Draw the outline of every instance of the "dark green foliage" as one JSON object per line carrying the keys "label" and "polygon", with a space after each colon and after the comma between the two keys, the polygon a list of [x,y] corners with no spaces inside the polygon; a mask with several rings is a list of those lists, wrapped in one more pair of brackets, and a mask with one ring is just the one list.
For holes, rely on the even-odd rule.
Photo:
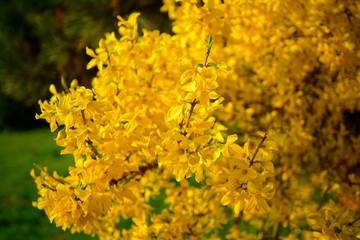
{"label": "dark green foliage", "polygon": [[[38,107],[36,102],[40,99],[45,99],[49,97],[48,89],[50,84],[54,84],[61,90],[60,78],[64,77],[68,82],[76,78],[80,84],[89,87],[92,79],[95,75],[95,69],[87,72],[86,65],[90,59],[85,53],[85,47],[96,48],[99,40],[107,32],[116,31],[117,25],[117,15],[126,15],[134,11],[139,11],[144,13],[141,19],[143,28],[161,28],[168,31],[170,26],[165,14],[159,14],[159,9],[162,1],[156,0],[81,0],[77,1],[69,0],[42,0],[34,1],[20,0],[16,1],[4,0],[0,2],[0,97],[0,104],[3,112],[0,116],[0,129],[6,128],[24,128],[23,124],[17,125],[17,122],[8,122],[4,116],[9,115],[17,116],[12,110],[12,103],[16,102],[19,110],[26,112],[30,106],[31,112],[25,118],[34,119],[34,109]],[[11,107],[2,107],[6,105]]]}

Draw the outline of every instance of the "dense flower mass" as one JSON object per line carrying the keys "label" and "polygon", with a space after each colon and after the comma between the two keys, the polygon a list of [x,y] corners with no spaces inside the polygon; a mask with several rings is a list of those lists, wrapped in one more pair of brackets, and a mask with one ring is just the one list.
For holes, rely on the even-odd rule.
{"label": "dense flower mass", "polygon": [[[118,32],[105,35],[95,50],[87,48],[86,53],[93,58],[88,64],[88,69],[98,67],[98,72],[91,89],[79,86],[75,80],[62,91],[49,87],[53,97],[48,101],[40,101],[41,113],[35,117],[48,121],[52,132],[59,128],[56,143],[63,148],[61,154],[72,154],[75,166],[69,167],[69,175],[64,177],[39,166],[40,175],[31,170],[40,195],[34,206],[45,211],[50,220],[63,228],[98,236],[102,239],[351,239],[360,238],[360,130],[358,125],[360,109],[360,1],[249,0],[164,0],[163,10],[173,19],[173,35],[137,28],[138,13],[131,14],[127,20],[119,17]],[[125,219],[131,219],[131,227],[121,227]],[[161,207],[154,205],[154,199],[163,200]]]}

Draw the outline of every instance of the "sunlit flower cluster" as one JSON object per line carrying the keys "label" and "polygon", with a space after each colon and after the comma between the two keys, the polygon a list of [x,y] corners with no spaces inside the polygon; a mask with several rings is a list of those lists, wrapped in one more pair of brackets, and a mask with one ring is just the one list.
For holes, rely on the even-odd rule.
{"label": "sunlit flower cluster", "polygon": [[[163,10],[173,19],[173,35],[140,29],[137,23],[138,13],[131,14],[127,20],[119,17],[118,32],[106,34],[95,51],[87,47],[86,52],[92,59],[86,68],[97,67],[98,73],[91,89],[79,86],[75,80],[61,91],[50,85],[53,96],[49,101],[40,101],[41,113],[35,117],[49,121],[51,131],[59,131],[55,142],[63,148],[61,154],[72,154],[75,164],[69,168],[69,175],[64,177],[47,171],[45,167],[38,167],[39,175],[32,171],[40,196],[34,205],[45,211],[50,220],[63,228],[98,236],[102,239],[262,239],[360,239],[360,131],[359,127],[360,95],[360,2],[327,0],[318,1],[270,0],[255,1],[241,0],[164,0]],[[119,227],[125,219],[132,219],[131,228]],[[153,199],[163,199],[162,207],[154,206]]]}

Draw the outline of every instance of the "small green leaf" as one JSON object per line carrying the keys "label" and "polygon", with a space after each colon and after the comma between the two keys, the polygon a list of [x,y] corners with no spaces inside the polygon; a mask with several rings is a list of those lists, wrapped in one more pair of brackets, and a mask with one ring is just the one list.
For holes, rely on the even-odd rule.
{"label": "small green leaf", "polygon": [[208,36],[210,37],[206,40],[205,41],[207,49],[207,50],[209,53],[212,47],[213,41],[213,40],[211,35]]}

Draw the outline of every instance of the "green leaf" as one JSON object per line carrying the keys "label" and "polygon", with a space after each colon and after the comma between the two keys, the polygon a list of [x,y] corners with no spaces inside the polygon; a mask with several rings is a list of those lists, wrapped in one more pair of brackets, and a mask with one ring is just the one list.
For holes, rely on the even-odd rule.
{"label": "green leaf", "polygon": [[208,36],[210,37],[206,40],[205,41],[207,49],[207,50],[209,53],[212,47],[213,41],[213,40],[211,35]]}

